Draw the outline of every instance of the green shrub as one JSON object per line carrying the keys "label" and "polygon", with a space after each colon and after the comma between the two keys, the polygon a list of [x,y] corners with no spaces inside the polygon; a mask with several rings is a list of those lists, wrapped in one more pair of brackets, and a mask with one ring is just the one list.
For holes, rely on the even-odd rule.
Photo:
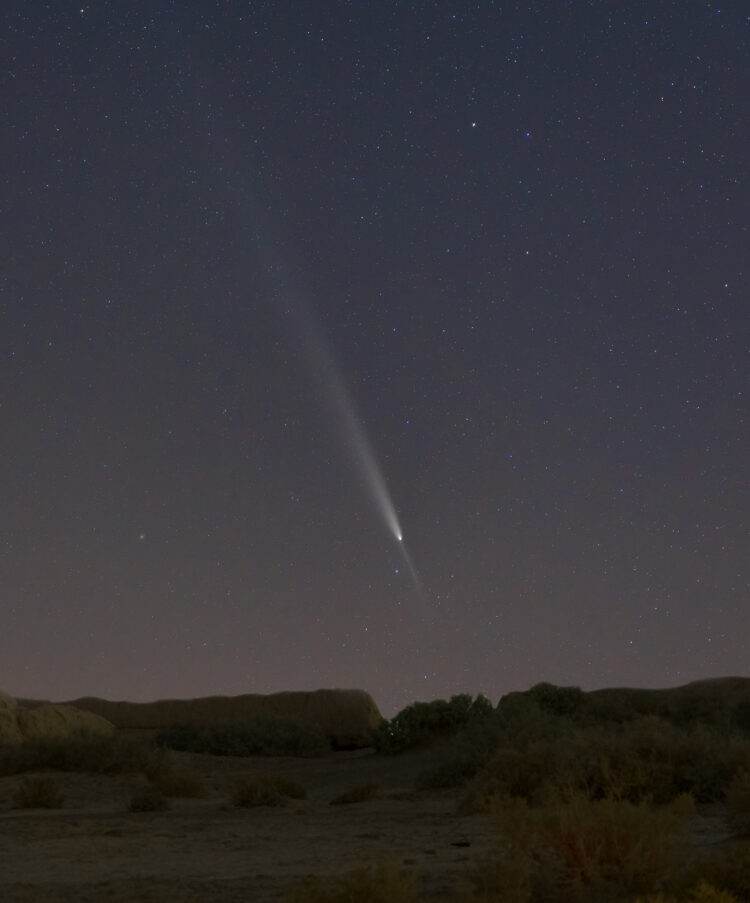
{"label": "green shrub", "polygon": [[383,723],[375,738],[375,746],[379,751],[393,753],[405,750],[441,737],[449,736],[470,725],[491,720],[495,716],[491,703],[481,694],[474,699],[468,694],[460,694],[452,697],[449,701],[437,700],[430,702],[415,702],[406,707],[392,719]]}
{"label": "green shrub", "polygon": [[63,796],[58,784],[53,778],[46,776],[25,778],[13,796],[14,807],[24,809],[33,808],[54,809],[63,807]]}
{"label": "green shrub", "polygon": [[330,751],[330,744],[321,729],[317,726],[291,719],[272,717],[260,717],[250,721],[220,726],[179,725],[158,733],[155,739],[157,745],[182,751],[221,756],[281,756],[314,757],[323,755]]}
{"label": "green shrub", "polygon": [[359,868],[337,878],[321,879],[311,879],[290,889],[287,895],[288,903],[416,903],[419,899],[419,885],[417,877],[401,869],[392,861],[386,860],[373,867]]}
{"label": "green shrub", "polygon": [[243,808],[248,808],[260,806],[277,806],[284,805],[287,799],[306,799],[306,791],[299,783],[280,777],[264,775],[263,776],[243,777],[235,780],[230,795],[232,805]]}
{"label": "green shrub", "polygon": [[378,784],[374,783],[365,783],[354,787],[341,793],[331,800],[331,805],[342,805],[366,801],[372,799],[378,795],[380,789]]}

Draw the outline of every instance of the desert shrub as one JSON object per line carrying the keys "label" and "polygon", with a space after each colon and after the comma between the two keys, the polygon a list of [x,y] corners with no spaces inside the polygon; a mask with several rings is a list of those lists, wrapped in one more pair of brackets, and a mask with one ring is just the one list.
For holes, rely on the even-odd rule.
{"label": "desert shrub", "polygon": [[151,751],[150,759],[143,770],[145,776],[151,785],[167,797],[192,798],[199,798],[205,796],[205,786],[203,778],[198,772],[175,763],[173,756],[169,751],[163,748],[156,748]]}
{"label": "desert shrub", "polygon": [[619,782],[623,795],[632,799],[649,796],[657,802],[668,801],[682,793],[689,793],[698,801],[710,801],[724,798],[732,777],[744,763],[750,764],[750,744],[739,738],[698,724],[689,729],[681,729],[661,719],[651,717],[639,719],[624,725],[619,733],[608,739],[603,761],[607,762],[608,774],[603,778],[613,787]]}
{"label": "desert shrub", "polygon": [[662,717],[676,725],[686,727],[700,725],[716,728],[723,728],[729,725],[730,718],[725,701],[704,696],[683,696],[675,695],[664,704],[659,713]]}
{"label": "desert shrub", "polygon": [[160,732],[155,739],[157,745],[181,751],[223,756],[282,756],[313,757],[323,755],[330,750],[330,744],[320,727],[292,719],[273,717],[259,717],[245,722],[219,726],[179,725]]}
{"label": "desert shrub", "polygon": [[686,895],[678,897],[660,893],[643,897],[639,897],[636,903],[740,903],[737,897],[726,891],[720,890],[706,882],[702,881],[691,891]]}
{"label": "desert shrub", "polygon": [[63,796],[58,784],[52,777],[46,776],[25,778],[12,797],[15,808],[35,808],[52,809],[61,808],[63,803]]}
{"label": "desert shrub", "polygon": [[150,812],[163,811],[169,808],[169,803],[167,797],[158,787],[151,785],[146,785],[133,793],[128,808],[130,812]]}
{"label": "desert shrub", "polygon": [[501,698],[496,711],[496,724],[492,726],[501,741],[497,744],[525,746],[532,742],[546,740],[550,741],[572,733],[575,726],[572,719],[554,714],[550,709],[541,707],[538,700],[526,693],[514,692]]}
{"label": "desert shrub", "polygon": [[654,695],[656,691],[647,691],[638,689],[616,688],[611,688],[592,692],[587,695],[587,703],[589,711],[589,718],[595,722],[606,724],[621,724],[633,719],[649,716],[659,715],[660,703],[658,696]]}
{"label": "desert shrub", "polygon": [[65,739],[33,739],[23,743],[0,747],[0,775],[8,775],[43,769],[54,769],[73,772],[110,773],[136,772],[142,770],[150,755],[149,746],[142,742],[130,740],[117,735],[107,736],[82,734]]}
{"label": "desert shrub", "polygon": [[494,716],[494,711],[490,702],[481,694],[474,699],[468,694],[461,694],[452,697],[449,701],[437,700],[430,702],[415,702],[406,707],[392,719],[383,723],[375,738],[375,746],[379,751],[394,753],[428,742],[438,737],[449,736],[470,725],[491,720]]}
{"label": "desert shrub", "polygon": [[571,722],[559,721],[557,730],[547,734],[544,739],[531,741],[524,737],[503,739],[469,785],[461,811],[487,811],[493,796],[519,796],[531,802],[538,802],[572,790],[594,799],[610,797],[636,802],[643,800],[666,803],[687,792],[700,802],[723,799],[732,778],[742,767],[750,768],[750,744],[746,739],[710,729],[701,725],[685,730],[653,715],[607,726],[594,724],[571,729]]}
{"label": "desert shrub", "polygon": [[337,878],[321,879],[311,879],[292,887],[287,894],[288,903],[415,903],[419,900],[419,883],[416,876],[401,869],[392,860],[384,860],[375,866],[359,868]]}
{"label": "desert shrub", "polygon": [[519,903],[544,899],[573,900],[585,893],[585,899],[613,899],[624,895],[659,890],[671,876],[678,877],[685,862],[681,828],[695,811],[689,798],[677,800],[668,807],[655,807],[614,799],[590,800],[581,794],[564,801],[558,800],[534,808],[521,798],[497,800],[493,809],[498,829],[498,854],[480,866],[474,876],[475,894],[480,899],[514,900]]}
{"label": "desert shrub", "polygon": [[473,778],[488,761],[500,745],[514,743],[514,729],[509,727],[501,717],[494,713],[490,716],[473,719],[448,740],[441,752],[440,759],[436,764],[426,769],[417,776],[415,784],[417,789],[435,789],[461,787]]}
{"label": "desert shrub", "polygon": [[542,710],[558,716],[575,717],[584,715],[587,709],[587,696],[580,688],[573,686],[560,687],[549,683],[543,682],[535,685],[525,694],[538,705]]}
{"label": "desert shrub", "polygon": [[149,782],[166,797],[185,798],[201,798],[205,796],[205,786],[202,776],[196,772],[189,769],[174,767],[166,767],[146,772]]}
{"label": "desert shrub", "polygon": [[562,736],[556,739],[531,742],[526,746],[502,745],[495,751],[469,787],[460,807],[462,813],[489,811],[494,797],[516,797],[537,803],[575,792],[592,795],[593,771],[596,766],[596,759],[578,736]]}
{"label": "desert shrub", "polygon": [[235,780],[230,795],[230,801],[232,805],[243,808],[248,808],[260,806],[277,806],[284,805],[287,799],[303,799],[307,796],[304,787],[296,782],[281,777],[262,775],[261,776],[243,777]]}
{"label": "desert shrub", "polygon": [[693,883],[700,880],[704,881],[715,887],[732,894],[742,903],[750,902],[750,846],[747,842],[739,841],[722,850],[693,864],[692,869]]}
{"label": "desert shrub", "polygon": [[366,801],[372,799],[378,795],[380,789],[378,783],[365,783],[353,787],[348,790],[341,793],[331,800],[331,805],[342,805]]}

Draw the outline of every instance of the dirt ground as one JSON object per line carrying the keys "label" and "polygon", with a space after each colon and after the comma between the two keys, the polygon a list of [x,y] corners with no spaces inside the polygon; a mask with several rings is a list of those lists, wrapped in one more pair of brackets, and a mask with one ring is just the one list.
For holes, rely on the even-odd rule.
{"label": "dirt ground", "polygon": [[[222,758],[173,753],[175,763],[202,773],[207,794],[201,799],[171,799],[168,811],[131,813],[127,810],[133,793],[145,783],[142,776],[100,776],[54,772],[65,799],[61,809],[13,809],[13,795],[25,776],[0,777],[0,899],[3,903],[39,901],[171,901],[227,901],[281,901],[290,885],[311,876],[337,874],[387,855],[403,868],[419,873],[425,893],[450,898],[458,885],[466,882],[471,861],[489,850],[494,839],[489,817],[455,815],[458,791],[414,792],[414,779],[419,772],[436,761],[434,749],[383,758],[368,750],[334,752],[321,759]],[[288,800],[284,807],[233,808],[228,802],[233,780],[244,775],[274,775],[296,780],[307,790],[306,800]],[[330,805],[336,795],[369,782],[379,786],[376,798],[347,805]]]}

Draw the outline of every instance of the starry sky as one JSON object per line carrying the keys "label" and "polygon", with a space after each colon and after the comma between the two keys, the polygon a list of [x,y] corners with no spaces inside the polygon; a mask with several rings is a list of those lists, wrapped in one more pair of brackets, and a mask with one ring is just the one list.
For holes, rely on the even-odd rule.
{"label": "starry sky", "polygon": [[716,675],[748,675],[748,460],[749,218],[747,69],[750,20],[742,4],[687,2],[377,0],[103,0],[87,3],[8,0],[3,6],[0,301],[0,448],[2,452],[0,687],[12,695],[64,699],[88,694],[133,700],[328,687],[364,687],[388,716],[413,700],[481,692],[493,699],[543,680],[581,686],[669,686]]}

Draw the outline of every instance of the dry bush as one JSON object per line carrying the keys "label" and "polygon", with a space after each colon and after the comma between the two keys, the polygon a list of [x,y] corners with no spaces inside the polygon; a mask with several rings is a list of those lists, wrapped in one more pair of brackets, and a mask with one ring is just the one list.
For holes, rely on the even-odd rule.
{"label": "dry bush", "polygon": [[737,897],[729,892],[720,890],[705,882],[701,882],[686,896],[677,897],[660,893],[655,895],[650,895],[646,897],[639,897],[635,903],[740,903]]}
{"label": "dry bush", "polygon": [[590,782],[588,771],[595,760],[589,755],[583,755],[579,744],[571,737],[557,739],[536,741],[527,746],[517,746],[505,745],[499,748],[473,782],[459,808],[461,814],[491,811],[493,798],[519,797],[535,804],[559,796],[562,790],[586,791]]}
{"label": "dry bush", "polygon": [[149,775],[149,779],[153,786],[167,797],[182,798],[201,798],[205,796],[205,784],[202,776],[196,772],[189,769],[179,768],[169,768]]}
{"label": "dry bush", "polygon": [[52,809],[61,808],[63,803],[63,796],[58,784],[53,778],[45,776],[30,778],[25,778],[13,796],[14,807],[23,809],[34,808]]}
{"label": "dry bush", "polygon": [[401,869],[391,860],[383,860],[375,866],[359,868],[337,878],[321,879],[312,879],[291,888],[287,895],[287,903],[416,903],[419,899],[419,883],[416,876]]}
{"label": "dry bush", "polygon": [[166,797],[185,798],[202,798],[205,794],[205,786],[203,778],[199,773],[193,770],[175,765],[174,760],[166,750],[158,749],[153,751],[150,761],[144,769],[144,773],[150,784]]}
{"label": "dry bush", "polygon": [[306,791],[304,787],[295,781],[275,776],[261,775],[263,776],[246,777],[235,779],[230,795],[231,804],[238,807],[247,808],[259,806],[277,806],[284,805],[287,799],[306,799]]}
{"label": "dry bush", "polygon": [[700,802],[724,799],[733,776],[743,767],[750,768],[750,742],[740,735],[719,733],[701,725],[688,729],[681,728],[654,716],[647,716],[608,726],[590,725],[570,731],[561,722],[558,733],[527,741],[505,742],[496,749],[469,787],[461,812],[489,811],[493,796],[518,796],[537,804],[565,792],[576,791],[594,799],[610,797],[637,802],[643,799],[665,804],[687,792]]}
{"label": "dry bush", "polygon": [[366,784],[357,785],[341,793],[331,800],[331,805],[342,805],[366,801],[372,799],[378,795],[380,789],[378,783],[364,783]]}
{"label": "dry bush", "polygon": [[702,880],[717,888],[735,895],[737,899],[743,903],[750,903],[750,845],[745,841],[739,841],[732,844],[725,849],[694,864],[691,870],[692,874],[692,884]]}
{"label": "dry bush", "polygon": [[691,799],[683,798],[666,807],[655,807],[612,799],[590,800],[580,794],[533,808],[523,799],[496,800],[494,810],[498,831],[498,854],[479,867],[474,876],[475,899],[520,903],[542,900],[606,899],[627,893],[651,892],[660,888],[671,877],[678,877],[684,864],[684,847],[680,830],[695,811]]}

